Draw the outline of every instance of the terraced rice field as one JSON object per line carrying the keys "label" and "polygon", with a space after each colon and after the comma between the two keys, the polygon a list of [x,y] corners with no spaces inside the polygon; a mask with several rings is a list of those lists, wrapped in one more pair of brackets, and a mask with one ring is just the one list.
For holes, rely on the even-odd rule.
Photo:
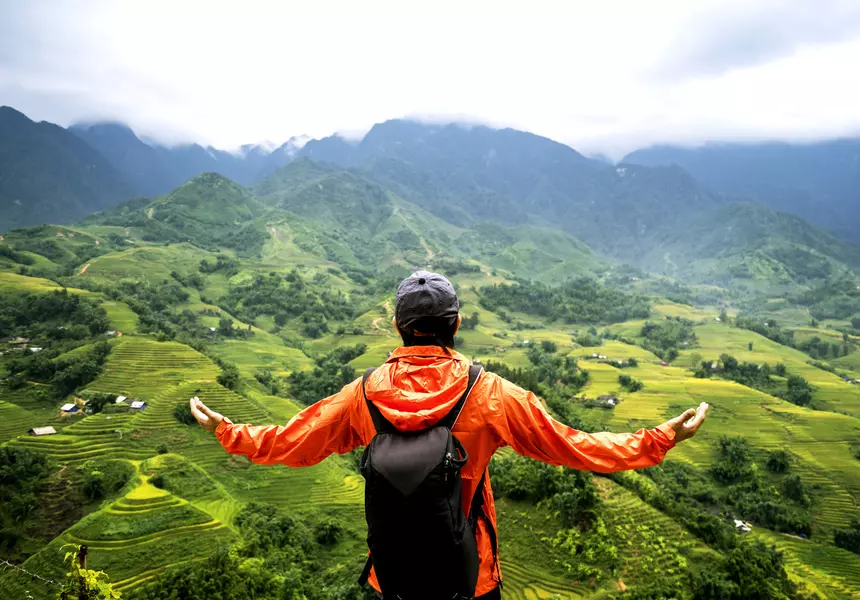
{"label": "terraced rice field", "polygon": [[857,600],[860,596],[860,588],[856,585],[860,578],[860,557],[853,553],[830,546],[823,545],[785,535],[773,533],[765,530],[756,529],[753,534],[769,544],[773,544],[784,553],[787,570],[792,577],[808,586],[829,600]]}
{"label": "terraced rice field", "polygon": [[148,400],[172,385],[188,383],[212,383],[221,370],[205,356],[185,345],[174,342],[158,342],[148,338],[124,336],[118,340],[111,352],[99,378],[88,386],[90,390],[123,395]]}
{"label": "terraced rice field", "polygon": [[[229,527],[181,499],[145,482],[101,511],[84,518],[23,564],[24,568],[58,580],[63,576],[61,548],[66,543],[85,544],[89,547],[89,567],[107,571],[119,591],[128,590],[152,579],[167,568],[203,558],[200,549],[209,552],[233,539],[234,535]],[[24,589],[40,589],[19,576],[4,577],[0,598],[20,598]]]}

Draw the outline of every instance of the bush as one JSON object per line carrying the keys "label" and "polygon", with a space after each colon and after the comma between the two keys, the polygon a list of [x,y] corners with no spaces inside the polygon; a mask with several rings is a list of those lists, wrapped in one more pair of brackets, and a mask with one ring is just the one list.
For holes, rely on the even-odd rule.
{"label": "bush", "polygon": [[712,464],[710,471],[713,477],[718,481],[725,484],[733,483],[746,476],[752,474],[754,467],[749,446],[745,439],[741,437],[722,436],[719,442],[719,459]]}
{"label": "bush", "polygon": [[785,450],[777,450],[769,453],[766,463],[766,467],[770,472],[777,473],[785,473],[789,471],[791,462],[790,460],[790,456]]}
{"label": "bush", "polygon": [[169,449],[166,443],[160,443],[156,448],[156,453],[160,455],[169,453]]}
{"label": "bush", "polygon": [[834,542],[836,546],[852,552],[856,554],[860,554],[860,520],[854,519],[848,528],[836,530],[834,533]]}
{"label": "bush", "polygon": [[618,381],[622,388],[630,392],[636,392],[644,388],[644,383],[640,380],[636,379],[625,373],[623,373],[618,376]]}
{"label": "bush", "polygon": [[192,413],[189,402],[181,402],[175,406],[172,412],[174,418],[182,424],[189,425],[196,423],[196,420]]}
{"label": "bush", "polygon": [[342,527],[336,519],[329,517],[316,524],[314,528],[314,534],[316,539],[320,544],[329,545],[334,545],[339,541],[342,531]]}
{"label": "bush", "polygon": [[237,367],[232,364],[223,362],[220,364],[222,371],[216,378],[217,383],[229,389],[235,390],[239,384],[239,372]]}
{"label": "bush", "polygon": [[788,389],[784,399],[799,406],[806,406],[812,401],[812,389],[808,382],[803,378],[792,374],[788,379]]}

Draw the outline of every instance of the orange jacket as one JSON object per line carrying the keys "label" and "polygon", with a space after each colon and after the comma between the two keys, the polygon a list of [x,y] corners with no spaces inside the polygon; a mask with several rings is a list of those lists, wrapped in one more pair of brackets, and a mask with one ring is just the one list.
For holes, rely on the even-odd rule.
{"label": "orange jacket", "polygon": [[[452,431],[466,448],[469,459],[462,472],[464,508],[471,506],[473,496],[494,452],[500,447],[509,446],[518,453],[551,464],[604,473],[657,465],[674,445],[674,432],[667,424],[634,433],[584,433],[565,426],[550,417],[536,396],[490,372],[484,372],[477,381]],[[246,455],[254,462],[264,464],[284,464],[295,467],[314,465],[334,452],[342,454],[368,444],[376,433],[361,390],[361,379],[357,379],[337,393],[305,409],[283,426],[234,425],[226,418],[217,428],[215,436],[229,453]],[[375,370],[366,385],[367,395],[389,422],[402,430],[417,430],[431,426],[448,413],[466,389],[470,361],[457,352],[448,353],[436,346],[398,347],[382,367]],[[480,565],[476,596],[488,593],[498,586],[501,579],[500,567],[496,562],[487,527],[496,527],[496,515],[488,474],[484,488],[484,508],[489,524],[479,519],[476,533]],[[374,575],[369,582],[378,589]]]}

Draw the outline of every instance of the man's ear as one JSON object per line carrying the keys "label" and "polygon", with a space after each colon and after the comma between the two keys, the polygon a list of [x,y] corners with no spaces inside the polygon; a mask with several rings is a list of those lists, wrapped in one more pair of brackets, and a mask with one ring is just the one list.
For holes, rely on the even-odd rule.
{"label": "man's ear", "polygon": [[458,333],[460,326],[462,322],[462,316],[458,313],[457,320],[454,332],[455,336]]}
{"label": "man's ear", "polygon": [[392,320],[392,324],[396,332],[402,337],[402,335],[400,331],[396,321],[396,317],[393,317]]}

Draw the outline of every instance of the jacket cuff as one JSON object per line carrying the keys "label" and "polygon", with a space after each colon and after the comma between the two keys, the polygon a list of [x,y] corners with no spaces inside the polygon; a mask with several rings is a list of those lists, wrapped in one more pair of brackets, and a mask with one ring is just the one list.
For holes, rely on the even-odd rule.
{"label": "jacket cuff", "polygon": [[674,448],[675,444],[675,430],[667,423],[663,423],[655,428],[655,430],[663,434],[667,440],[668,444],[668,449]]}
{"label": "jacket cuff", "polygon": [[219,424],[214,432],[219,441],[223,435],[224,435],[233,424],[231,420],[227,417],[223,417],[223,420]]}

